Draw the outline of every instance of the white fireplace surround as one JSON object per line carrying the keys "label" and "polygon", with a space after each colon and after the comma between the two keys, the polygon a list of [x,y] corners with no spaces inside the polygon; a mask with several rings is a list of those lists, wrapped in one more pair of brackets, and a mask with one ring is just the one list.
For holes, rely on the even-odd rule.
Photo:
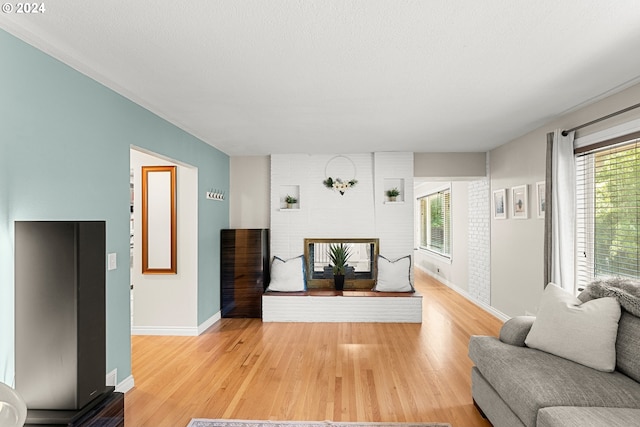
{"label": "white fireplace surround", "polygon": [[[271,155],[271,219],[270,248],[272,256],[288,259],[304,253],[304,238],[366,238],[375,237],[379,239],[379,254],[393,260],[413,253],[414,242],[413,165],[413,153],[385,152],[372,153],[340,154],[350,161],[342,163],[354,166],[344,171],[344,178],[355,178],[358,182],[342,195],[338,192],[327,188],[323,183],[327,164],[339,154],[315,155],[299,154]],[[395,203],[388,202],[385,191],[393,187],[400,187],[401,195]],[[287,209],[284,200],[287,194],[299,200],[292,209]],[[341,170],[332,170],[332,174],[341,175]],[[332,169],[340,163],[332,162]]]}

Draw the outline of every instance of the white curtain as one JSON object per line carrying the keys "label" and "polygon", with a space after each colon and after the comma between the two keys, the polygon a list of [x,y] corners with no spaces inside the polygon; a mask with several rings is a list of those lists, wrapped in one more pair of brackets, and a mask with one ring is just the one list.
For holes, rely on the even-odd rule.
{"label": "white curtain", "polygon": [[551,216],[549,267],[549,280],[569,291],[574,292],[575,276],[575,217],[576,213],[575,204],[575,179],[574,140],[575,132],[570,132],[567,136],[563,136],[561,130],[556,130],[553,135],[551,159],[551,210],[545,214]]}

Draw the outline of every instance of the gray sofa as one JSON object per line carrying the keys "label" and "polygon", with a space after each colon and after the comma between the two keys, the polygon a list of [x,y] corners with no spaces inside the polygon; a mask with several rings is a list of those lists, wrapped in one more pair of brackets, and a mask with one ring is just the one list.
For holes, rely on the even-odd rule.
{"label": "gray sofa", "polygon": [[[513,427],[518,426],[537,427],[640,426],[640,318],[625,309],[622,303],[623,308],[619,322],[616,343],[616,369],[612,372],[602,372],[545,352],[527,347],[524,342],[535,318],[526,316],[514,317],[503,325],[499,338],[484,336],[472,336],[469,345],[469,356],[475,365],[472,369],[472,396],[477,407],[495,427]],[[597,297],[586,292],[579,298],[584,301]]]}

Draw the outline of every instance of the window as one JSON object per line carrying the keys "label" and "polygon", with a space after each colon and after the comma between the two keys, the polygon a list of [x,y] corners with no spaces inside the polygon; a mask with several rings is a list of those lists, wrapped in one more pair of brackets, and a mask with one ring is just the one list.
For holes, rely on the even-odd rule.
{"label": "window", "polygon": [[577,260],[577,286],[579,290],[595,278],[605,276],[621,276],[640,279],[640,138],[612,145],[584,150],[576,154]]}
{"label": "window", "polygon": [[420,238],[420,247],[447,257],[451,257],[451,192],[450,187],[419,198],[420,220],[419,228]]}

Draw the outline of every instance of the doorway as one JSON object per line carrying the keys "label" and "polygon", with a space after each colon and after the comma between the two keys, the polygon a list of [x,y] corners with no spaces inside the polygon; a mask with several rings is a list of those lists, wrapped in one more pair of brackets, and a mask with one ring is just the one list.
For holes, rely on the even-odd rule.
{"label": "doorway", "polygon": [[[130,217],[130,240],[131,328],[132,335],[192,335],[191,331],[197,331],[198,266],[197,262],[198,244],[198,169],[192,166],[137,147],[131,147],[130,154],[131,184]],[[141,174],[142,166],[176,166],[177,256],[177,269],[175,274],[142,274],[142,263],[141,208]]]}

